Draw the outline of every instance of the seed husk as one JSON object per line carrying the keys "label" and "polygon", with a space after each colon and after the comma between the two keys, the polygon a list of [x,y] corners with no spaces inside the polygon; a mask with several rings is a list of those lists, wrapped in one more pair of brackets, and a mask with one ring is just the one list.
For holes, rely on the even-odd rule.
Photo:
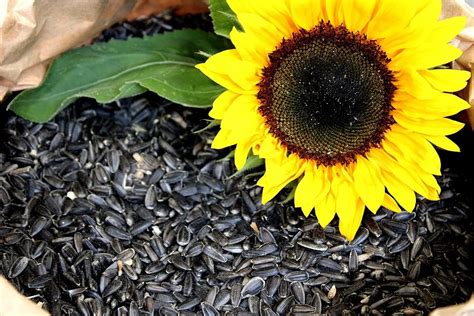
{"label": "seed husk", "polygon": [[260,293],[262,289],[263,289],[265,285],[265,281],[260,277],[254,277],[248,281],[243,287],[241,293],[242,298],[246,298],[250,296],[254,296]]}
{"label": "seed husk", "polygon": [[21,274],[25,269],[27,266],[29,261],[27,257],[18,257],[12,264],[9,270],[8,271],[8,278],[15,278]]}

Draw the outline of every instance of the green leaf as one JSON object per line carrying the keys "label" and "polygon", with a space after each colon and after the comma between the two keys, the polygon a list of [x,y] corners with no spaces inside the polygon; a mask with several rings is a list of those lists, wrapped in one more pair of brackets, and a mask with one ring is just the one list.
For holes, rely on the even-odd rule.
{"label": "green leaf", "polygon": [[197,134],[202,133],[215,127],[220,125],[220,121],[216,120],[206,120],[208,123],[208,125],[203,128],[193,132],[193,133]]}
{"label": "green leaf", "polygon": [[264,165],[264,159],[257,157],[259,156],[253,155],[249,155],[243,168],[239,170],[228,178],[232,178],[237,177],[254,170],[258,168],[263,165]]}
{"label": "green leaf", "polygon": [[35,89],[22,92],[8,105],[10,109],[22,117],[35,122],[45,122],[51,119],[60,111],[80,97],[90,97],[101,103],[107,103],[122,98],[137,95],[149,90],[171,101],[190,107],[209,107],[218,95],[222,93],[223,89],[203,75],[194,65],[207,60],[206,55],[212,55],[230,47],[229,41],[214,34],[198,30],[182,30],[140,39],[136,38],[125,41],[113,41],[80,48],[66,53],[57,59],[50,68],[43,84]]}
{"label": "green leaf", "polygon": [[285,204],[293,200],[294,200],[294,198],[298,182],[299,181],[295,180],[293,181],[284,188],[288,189],[292,189],[291,190],[286,197],[286,198],[280,203]]}
{"label": "green leaf", "polygon": [[215,33],[221,36],[228,38],[231,31],[235,26],[238,30],[243,30],[235,14],[228,5],[226,0],[210,0],[210,11],[213,22]]}

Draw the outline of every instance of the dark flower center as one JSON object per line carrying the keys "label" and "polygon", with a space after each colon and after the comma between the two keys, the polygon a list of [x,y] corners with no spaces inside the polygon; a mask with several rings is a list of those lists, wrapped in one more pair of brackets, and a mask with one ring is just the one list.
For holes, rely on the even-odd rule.
{"label": "dark flower center", "polygon": [[260,113],[264,116],[272,134],[292,153],[298,154],[300,158],[314,160],[323,165],[346,164],[353,162],[357,155],[362,155],[368,152],[372,147],[379,147],[385,133],[393,123],[391,103],[395,89],[393,73],[386,67],[390,61],[377,42],[368,40],[365,35],[350,32],[345,26],[334,27],[330,24],[322,22],[310,31],[301,30],[290,39],[284,40],[276,50],[270,54],[270,64],[264,69],[258,96],[261,104]]}

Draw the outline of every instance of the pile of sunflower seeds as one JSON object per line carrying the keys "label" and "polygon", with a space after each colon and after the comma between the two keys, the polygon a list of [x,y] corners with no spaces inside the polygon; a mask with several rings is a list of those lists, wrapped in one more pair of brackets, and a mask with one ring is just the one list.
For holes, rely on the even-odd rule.
{"label": "pile of sunflower seeds", "polygon": [[204,130],[206,112],[187,110],[150,95],[100,106],[85,99],[59,115],[52,123],[32,124],[12,115],[2,124],[0,155],[0,271],[25,295],[55,315],[312,315],[324,313],[338,315],[375,314],[414,315],[467,300],[474,289],[473,271],[471,267],[474,225],[470,211],[472,201],[465,191],[469,180],[447,169],[440,181],[443,191],[440,203],[419,199],[416,212],[394,214],[382,209],[375,215],[368,213],[355,239],[350,243],[339,235],[336,220],[323,231],[314,216],[307,219],[290,205],[275,202],[261,206],[261,189],[255,185],[259,170],[252,170],[253,174],[235,175],[232,161],[226,158],[228,152],[216,152],[209,147],[216,130]]}

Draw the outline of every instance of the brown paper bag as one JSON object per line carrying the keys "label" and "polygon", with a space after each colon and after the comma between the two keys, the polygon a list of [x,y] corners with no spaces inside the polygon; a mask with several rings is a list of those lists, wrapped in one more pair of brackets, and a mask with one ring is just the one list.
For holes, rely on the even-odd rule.
{"label": "brown paper bag", "polygon": [[20,316],[24,315],[45,316],[50,315],[45,311],[32,301],[23,296],[19,293],[16,290],[7,280],[0,276],[0,316]]}
{"label": "brown paper bag", "polygon": [[208,0],[138,0],[138,1],[133,11],[127,16],[127,20],[133,20],[141,17],[145,17],[160,13],[166,10],[171,9],[175,10],[175,13],[179,15],[190,14],[196,14],[206,12],[208,11]]}
{"label": "brown paper bag", "polygon": [[452,306],[439,308],[434,311],[429,315],[432,316],[474,316],[474,295],[469,301],[463,304],[455,305]]}
{"label": "brown paper bag", "polygon": [[36,87],[43,79],[47,66],[52,59],[63,52],[80,45],[98,34],[104,29],[116,22],[122,20],[135,6],[137,0],[87,0],[75,1],[53,0],[0,0],[0,101],[9,90],[13,91]]}

